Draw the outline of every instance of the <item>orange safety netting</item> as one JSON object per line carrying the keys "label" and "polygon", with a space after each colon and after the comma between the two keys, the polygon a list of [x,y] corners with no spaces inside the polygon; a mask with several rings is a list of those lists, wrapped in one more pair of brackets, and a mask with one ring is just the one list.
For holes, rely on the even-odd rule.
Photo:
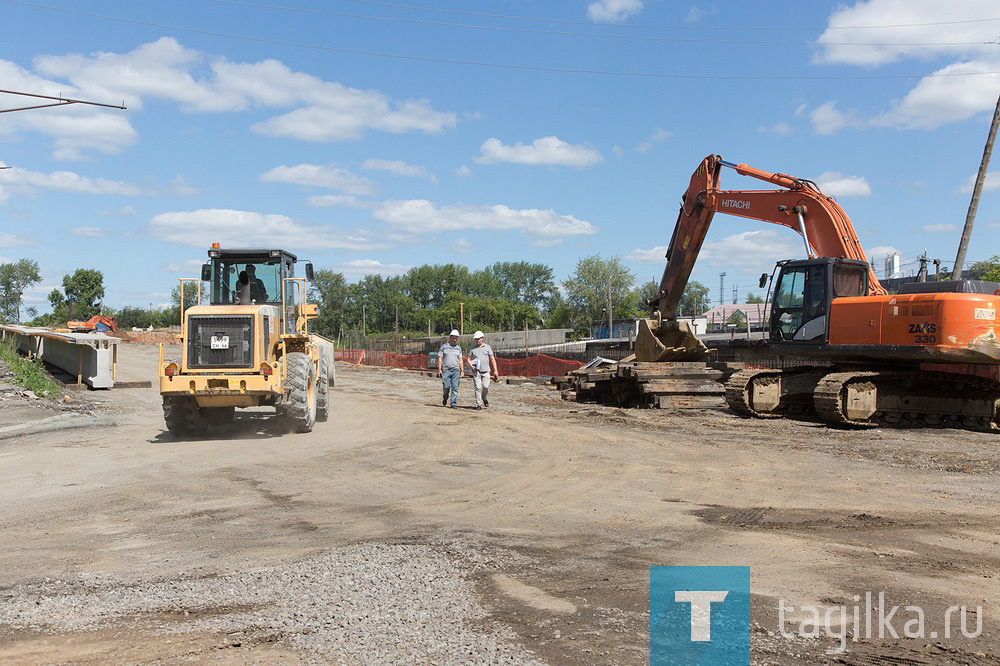
{"label": "orange safety netting", "polygon": [[355,364],[360,364],[364,362],[365,356],[365,351],[357,349],[336,349],[334,357],[336,361],[343,361]]}
{"label": "orange safety netting", "polygon": [[530,377],[541,376],[562,376],[577,368],[581,367],[583,363],[576,361],[561,359],[545,355],[539,354],[529,358],[521,359],[496,358],[498,369],[502,375],[510,375]]}

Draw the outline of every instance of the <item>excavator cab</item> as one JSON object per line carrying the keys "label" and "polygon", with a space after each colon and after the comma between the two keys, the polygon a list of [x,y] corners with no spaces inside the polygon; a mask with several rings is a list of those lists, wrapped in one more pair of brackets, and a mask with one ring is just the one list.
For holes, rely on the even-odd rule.
{"label": "excavator cab", "polygon": [[869,265],[865,262],[841,258],[825,258],[781,261],[777,265],[780,270],[776,283],[770,314],[770,338],[776,342],[792,342],[827,343],[829,339],[828,315],[834,298],[844,297],[867,296],[869,292],[868,275]]}

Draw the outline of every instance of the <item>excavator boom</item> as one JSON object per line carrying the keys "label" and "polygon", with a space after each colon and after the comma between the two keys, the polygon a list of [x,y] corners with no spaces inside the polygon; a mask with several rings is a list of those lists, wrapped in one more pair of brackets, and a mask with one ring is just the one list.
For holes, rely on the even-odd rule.
{"label": "excavator boom", "polygon": [[[822,193],[812,181],[778,173],[770,173],[746,165],[727,162],[717,155],[708,155],[696,169],[682,198],[682,204],[666,256],[667,262],[657,295],[648,301],[652,317],[668,321],[676,319],[676,311],[710,225],[716,212],[773,223],[792,229],[803,237],[808,256],[837,257],[867,261],[854,227],[844,210],[830,197]],[[721,167],[733,168],[737,173],[777,185],[782,189],[768,190],[720,190]],[[872,269],[868,269],[869,293],[882,296],[886,293]]]}

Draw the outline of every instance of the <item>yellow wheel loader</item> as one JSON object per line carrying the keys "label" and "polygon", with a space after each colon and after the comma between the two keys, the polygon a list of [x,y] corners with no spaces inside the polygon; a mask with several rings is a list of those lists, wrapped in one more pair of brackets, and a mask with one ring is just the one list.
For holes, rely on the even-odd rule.
{"label": "yellow wheel loader", "polygon": [[[307,279],[312,279],[312,264],[305,263],[305,278],[295,277],[296,256],[281,249],[222,249],[216,242],[208,252],[210,261],[202,267],[201,280],[181,279],[181,358],[165,361],[163,344],[160,348],[159,381],[166,426],[175,437],[201,434],[210,426],[232,422],[236,408],[273,406],[284,429],[295,432],[311,432],[315,422],[327,420],[329,405],[327,357],[309,334],[307,322],[318,315],[317,305],[306,303]],[[184,309],[184,287],[186,282],[197,282],[198,304]],[[208,302],[202,305],[201,286],[208,282]]]}

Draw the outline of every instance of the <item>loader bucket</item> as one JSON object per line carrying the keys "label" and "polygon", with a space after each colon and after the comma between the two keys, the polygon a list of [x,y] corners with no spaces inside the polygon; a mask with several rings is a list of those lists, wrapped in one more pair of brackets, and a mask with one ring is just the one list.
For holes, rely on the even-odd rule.
{"label": "loader bucket", "polygon": [[693,361],[702,360],[708,356],[710,351],[704,343],[694,335],[688,322],[666,321],[658,322],[652,319],[639,319],[638,330],[634,348],[636,362]]}

